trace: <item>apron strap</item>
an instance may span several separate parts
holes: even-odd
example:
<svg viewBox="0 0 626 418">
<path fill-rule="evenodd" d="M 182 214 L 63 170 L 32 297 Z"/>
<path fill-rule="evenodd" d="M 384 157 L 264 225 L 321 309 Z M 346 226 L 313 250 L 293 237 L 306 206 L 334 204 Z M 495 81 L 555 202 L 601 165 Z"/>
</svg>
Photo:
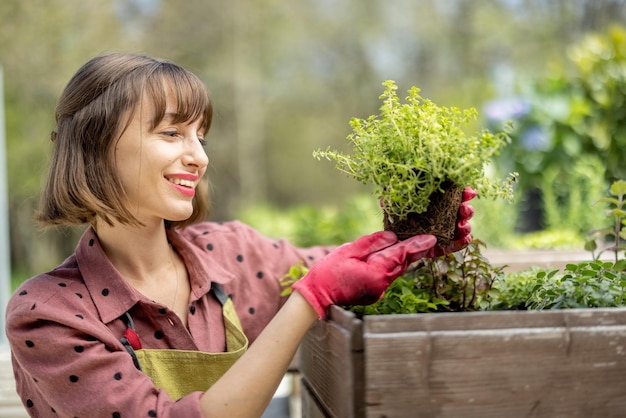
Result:
<svg viewBox="0 0 626 418">
<path fill-rule="evenodd" d="M 213 282 L 211 284 L 211 289 L 214 295 L 223 307 L 225 303 L 226 303 L 229 298 L 229 295 L 225 292 L 223 288 L 220 284 Z"/>
<path fill-rule="evenodd" d="M 131 316 L 128 312 L 124 312 L 126 313 L 120 318 L 126 324 L 127 328 L 120 340 L 122 344 L 131 357 L 136 368 L 140 371 L 142 371 L 140 364 L 135 352 L 135 348 L 137 349 L 141 349 L 141 343 L 137 334 L 135 330 L 134 324 Z"/>
</svg>

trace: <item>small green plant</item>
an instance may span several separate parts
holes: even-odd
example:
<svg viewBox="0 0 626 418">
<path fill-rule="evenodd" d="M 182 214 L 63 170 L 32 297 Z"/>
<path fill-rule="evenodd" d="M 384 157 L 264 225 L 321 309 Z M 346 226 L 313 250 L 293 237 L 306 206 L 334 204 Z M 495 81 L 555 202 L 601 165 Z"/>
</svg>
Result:
<svg viewBox="0 0 626 418">
<path fill-rule="evenodd" d="M 480 310 L 528 310 L 528 302 L 531 298 L 534 290 L 545 281 L 551 279 L 559 270 L 554 270 L 550 271 L 537 267 L 532 267 L 525 270 L 507 273 L 498 276 L 494 281 L 491 288 L 480 302 Z"/>
<path fill-rule="evenodd" d="M 492 285 L 498 276 L 502 274 L 502 267 L 493 267 L 482 254 L 481 249 L 485 244 L 478 240 L 474 240 L 463 250 L 441 257 L 421 260 L 416 267 L 399 278 L 390 286 L 381 299 L 371 306 L 354 306 L 349 309 L 358 314 L 385 314 L 463 311 L 475 311 L 479 309 L 482 299 L 490 292 Z"/>
<path fill-rule="evenodd" d="M 528 309 L 540 310 L 545 309 L 589 308 L 600 307 L 614 307 L 623 306 L 626 298 L 626 273 L 622 262 L 620 266 L 616 263 L 596 261 L 584 262 L 576 264 L 568 264 L 562 272 L 553 271 L 546 275 L 541 282 L 536 285 L 527 303 Z"/>
<path fill-rule="evenodd" d="M 385 89 L 380 98 L 382 102 L 379 115 L 373 115 L 365 119 L 353 118 L 350 123 L 353 131 L 348 137 L 352 147 L 352 155 L 329 149 L 316 151 L 312 154 L 318 159 L 335 160 L 337 169 L 362 183 L 374 185 L 373 193 L 380 198 L 385 213 L 396 219 L 405 219 L 411 214 L 420 214 L 427 211 L 434 195 L 445 192 L 448 187 L 455 187 L 460 190 L 469 185 L 478 192 L 479 197 L 512 199 L 515 173 L 511 173 L 508 179 L 501 182 L 495 182 L 485 174 L 485 168 L 507 143 L 508 137 L 505 132 L 493 133 L 485 129 L 469 135 L 466 131 L 477 117 L 477 111 L 473 108 L 464 110 L 454 107 L 441 107 L 419 95 L 420 90 L 416 87 L 409 89 L 405 104 L 401 102 L 396 93 L 397 87 L 394 81 L 388 80 L 383 83 Z M 451 212 L 455 221 L 457 207 Z"/>
<path fill-rule="evenodd" d="M 463 250 L 437 258 L 422 260 L 391 284 L 380 300 L 370 306 L 351 306 L 347 308 L 359 315 L 401 314 L 456 311 L 497 310 L 530 310 L 626 306 L 626 258 L 620 258 L 619 254 L 625 251 L 623 227 L 626 223 L 626 181 L 620 180 L 613 183 L 609 192 L 610 196 L 599 199 L 597 203 L 605 203 L 608 207 L 605 214 L 611 225 L 593 232 L 587 246 L 594 260 L 566 265 L 563 270 L 534 267 L 520 271 L 504 273 L 506 266 L 494 267 L 482 253 L 483 242 L 475 239 Z M 285 295 L 291 293 L 291 285 L 308 271 L 301 265 L 296 265 L 281 280 Z M 615 251 L 615 262 L 610 262 L 599 259 L 603 251 Z M 596 252 L 600 245 L 608 241 L 609 245 Z"/>
<path fill-rule="evenodd" d="M 304 262 L 299 262 L 298 264 L 291 266 L 287 274 L 286 274 L 279 279 L 279 282 L 282 289 L 281 296 L 289 296 L 292 292 L 292 285 L 302 278 L 308 271 L 308 268 L 304 266 Z"/>
<path fill-rule="evenodd" d="M 611 196 L 605 197 L 599 200 L 599 203 L 605 203 L 609 206 L 606 211 L 606 215 L 611 221 L 611 225 L 591 232 L 585 245 L 585 249 L 591 252 L 594 260 L 596 260 L 606 251 L 613 251 L 615 254 L 615 264 L 619 259 L 618 252 L 626 250 L 626 245 L 623 241 L 626 237 L 626 232 L 623 228 L 626 223 L 626 199 L 626 181 L 622 180 L 618 180 L 611 185 L 609 192 Z M 605 242 L 611 243 L 608 247 L 601 248 Z"/>
<path fill-rule="evenodd" d="M 484 304 L 483 309 L 511 309 L 520 308 L 537 310 L 542 309 L 556 309 L 594 307 L 611 307 L 624 306 L 626 299 L 626 259 L 618 257 L 620 252 L 626 250 L 623 240 L 626 236 L 623 230 L 626 216 L 625 206 L 626 182 L 619 179 L 611 185 L 609 192 L 610 196 L 600 198 L 596 204 L 603 203 L 609 205 L 605 214 L 611 225 L 592 231 L 585 245 L 585 249 L 591 252 L 592 260 L 566 265 L 563 271 L 535 269 L 509 274 L 498 278 Z M 601 261 L 600 257 L 605 250 L 615 252 L 614 262 Z"/>
<path fill-rule="evenodd" d="M 358 316 L 369 315 L 403 314 L 436 312 L 445 311 L 448 304 L 447 300 L 441 299 L 433 298 L 429 290 L 417 286 L 415 275 L 407 274 L 396 279 L 388 288 L 381 299 L 372 305 L 361 305 L 345 307 Z"/>
</svg>

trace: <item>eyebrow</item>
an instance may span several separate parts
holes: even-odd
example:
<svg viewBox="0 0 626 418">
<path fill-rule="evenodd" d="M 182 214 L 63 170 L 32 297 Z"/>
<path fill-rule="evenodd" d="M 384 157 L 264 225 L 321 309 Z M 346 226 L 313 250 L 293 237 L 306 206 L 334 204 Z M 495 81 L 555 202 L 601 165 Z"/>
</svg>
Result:
<svg viewBox="0 0 626 418">
<path fill-rule="evenodd" d="M 176 112 L 166 112 L 163 117 L 163 120 L 173 120 L 180 116 L 180 113 Z"/>
</svg>

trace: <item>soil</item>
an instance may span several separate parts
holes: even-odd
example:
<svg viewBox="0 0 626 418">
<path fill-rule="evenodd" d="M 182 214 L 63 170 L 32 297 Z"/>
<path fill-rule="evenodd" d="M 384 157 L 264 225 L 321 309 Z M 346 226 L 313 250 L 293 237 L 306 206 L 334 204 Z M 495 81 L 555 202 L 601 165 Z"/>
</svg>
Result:
<svg viewBox="0 0 626 418">
<path fill-rule="evenodd" d="M 432 234 L 436 236 L 439 245 L 448 245 L 453 239 L 456 231 L 458 212 L 462 199 L 462 191 L 464 191 L 448 181 L 441 186 L 445 193 L 437 192 L 431 196 L 429 206 L 427 211 L 419 214 L 413 213 L 408 215 L 406 219 L 391 219 L 385 211 L 383 221 L 384 229 L 395 232 L 399 239 L 403 240 L 415 235 L 424 234 Z"/>
</svg>

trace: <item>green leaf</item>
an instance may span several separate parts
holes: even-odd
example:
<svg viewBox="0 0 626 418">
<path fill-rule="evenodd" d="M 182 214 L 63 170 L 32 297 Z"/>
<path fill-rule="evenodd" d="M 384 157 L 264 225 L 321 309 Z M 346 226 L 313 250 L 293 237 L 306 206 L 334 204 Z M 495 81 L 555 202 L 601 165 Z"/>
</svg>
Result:
<svg viewBox="0 0 626 418">
<path fill-rule="evenodd" d="M 618 180 L 611 185 L 610 189 L 610 193 L 615 196 L 622 196 L 626 195 L 626 181 L 622 180 Z"/>
</svg>

